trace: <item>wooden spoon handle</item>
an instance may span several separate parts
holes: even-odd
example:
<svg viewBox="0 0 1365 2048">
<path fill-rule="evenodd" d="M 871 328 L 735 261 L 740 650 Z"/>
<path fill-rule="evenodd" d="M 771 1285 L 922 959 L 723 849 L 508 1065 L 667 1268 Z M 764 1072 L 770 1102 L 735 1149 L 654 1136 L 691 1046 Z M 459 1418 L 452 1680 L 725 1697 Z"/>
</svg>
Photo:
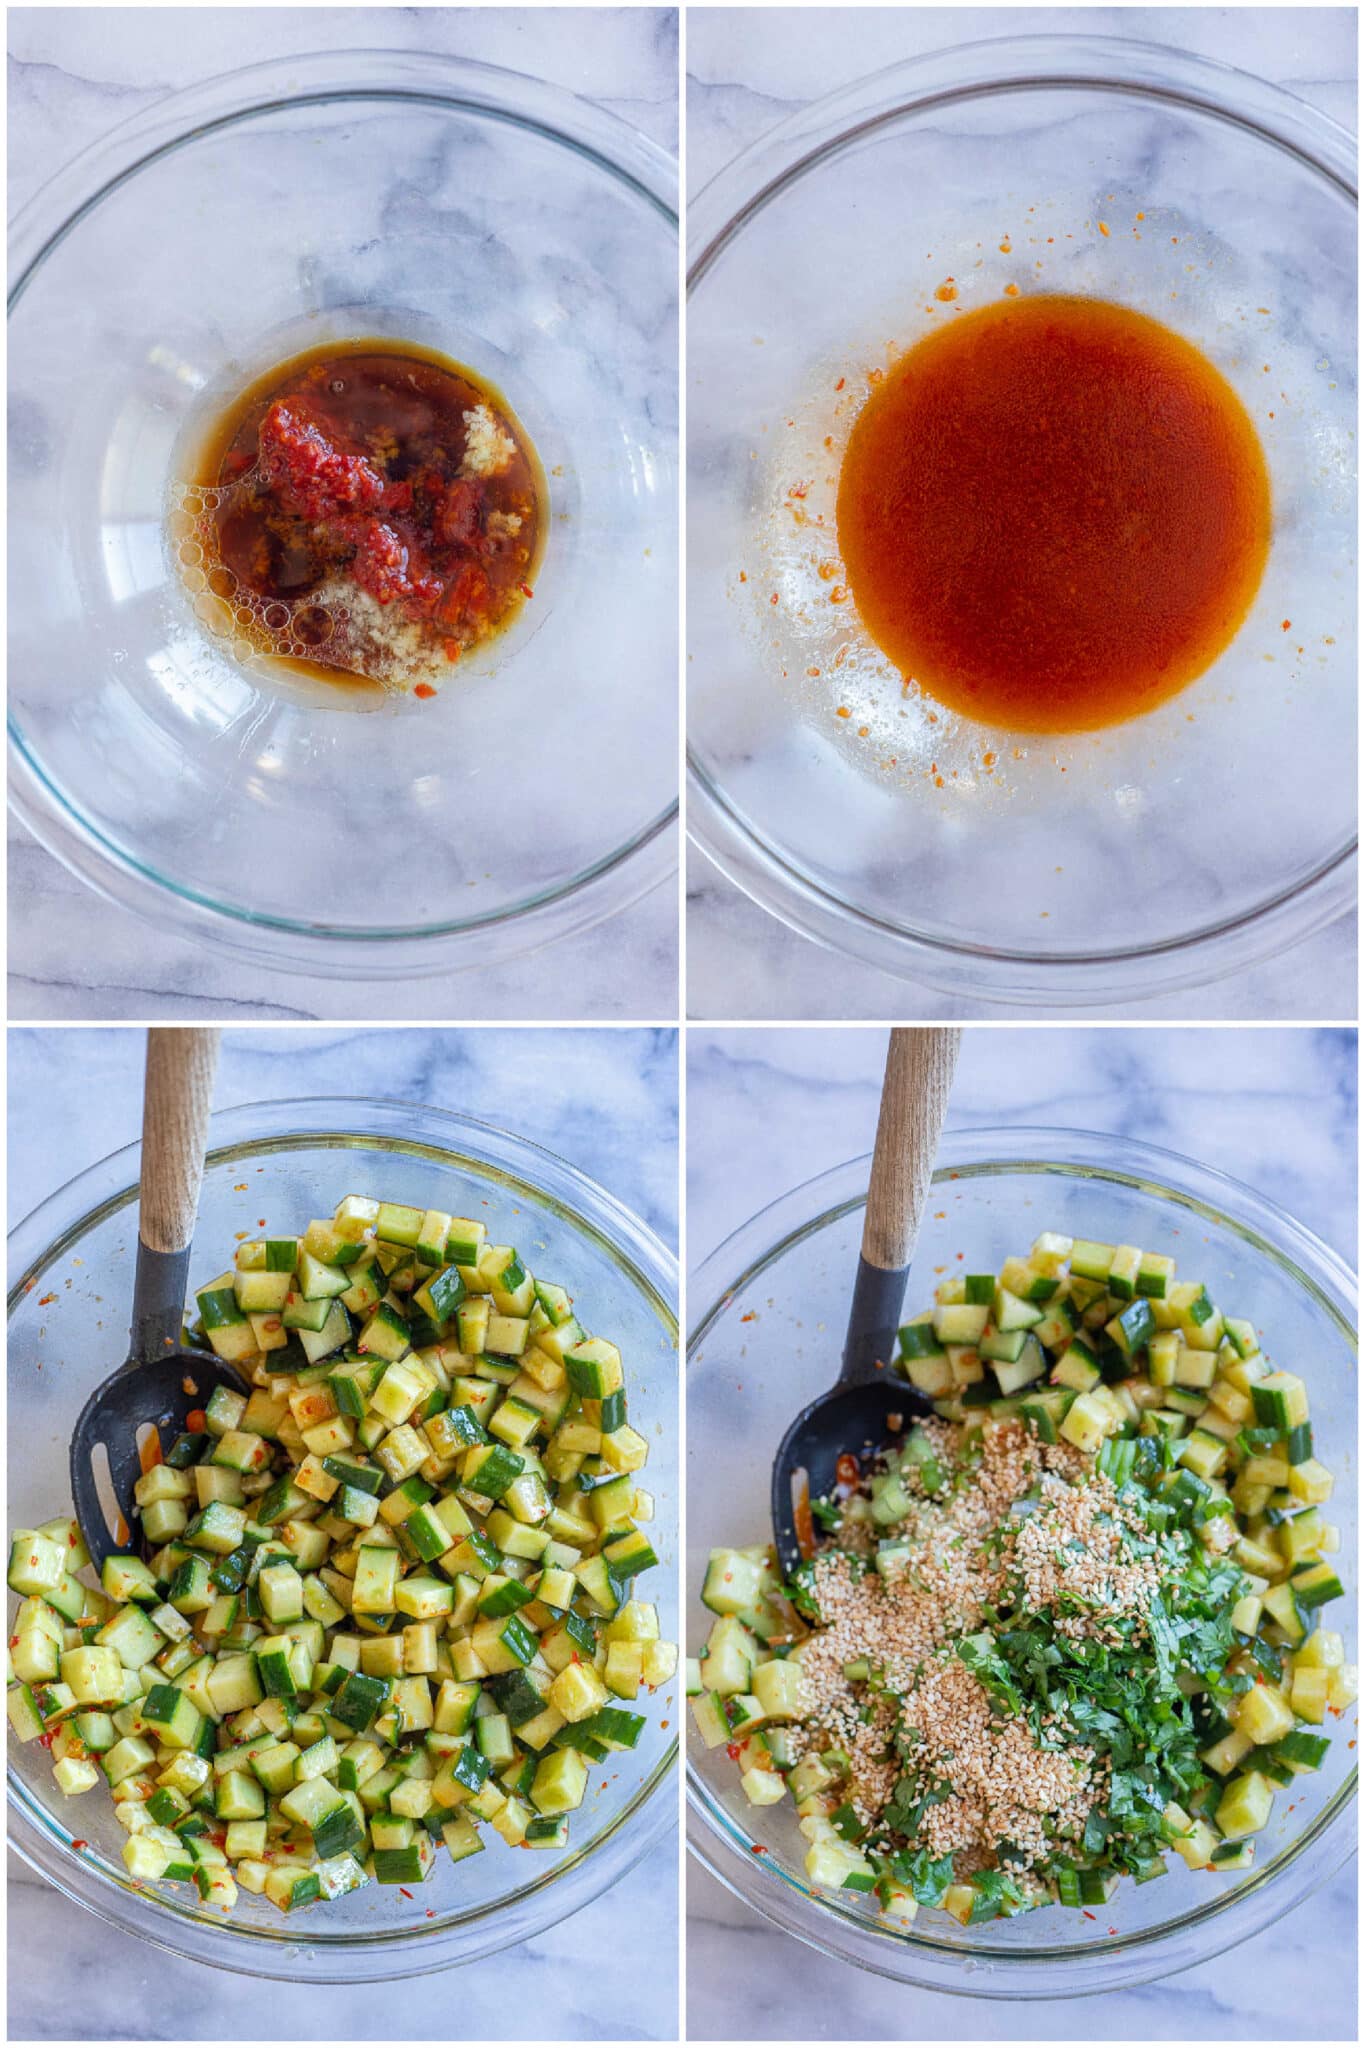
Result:
<svg viewBox="0 0 1365 2048">
<path fill-rule="evenodd" d="M 958 1027 L 894 1028 L 890 1036 L 862 1240 L 862 1255 L 867 1264 L 885 1272 L 908 1267 L 923 1213 L 942 1132 L 962 1034 Z"/>
<path fill-rule="evenodd" d="M 143 1243 L 155 1252 L 178 1253 L 191 1244 L 201 1187 L 219 1039 L 218 1029 L 190 1027 L 150 1028 L 147 1039 L 140 1193 L 140 1236 Z"/>
</svg>

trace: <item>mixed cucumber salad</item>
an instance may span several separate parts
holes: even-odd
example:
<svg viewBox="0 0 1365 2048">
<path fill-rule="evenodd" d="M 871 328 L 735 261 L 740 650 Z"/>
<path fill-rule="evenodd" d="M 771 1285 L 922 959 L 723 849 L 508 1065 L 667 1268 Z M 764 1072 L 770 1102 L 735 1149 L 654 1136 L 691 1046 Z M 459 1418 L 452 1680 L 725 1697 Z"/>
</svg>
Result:
<svg viewBox="0 0 1365 2048">
<path fill-rule="evenodd" d="M 1161 1876 L 1172 1853 L 1193 1870 L 1246 1870 L 1279 1791 L 1322 1765 L 1329 1723 L 1356 1700 L 1356 1672 L 1324 1611 L 1341 1593 L 1338 1533 L 1324 1517 L 1334 1479 L 1316 1453 L 1305 1381 L 1272 1365 L 1251 1322 L 1223 1313 L 1202 1284 L 1179 1282 L 1171 1258 L 1046 1232 L 997 1274 L 959 1274 L 938 1286 L 934 1306 L 902 1328 L 896 1372 L 932 1404 L 932 1418 L 898 1415 L 892 1375 L 887 1410 L 897 1448 L 866 1470 L 850 1457 L 835 1497 L 813 1504 L 819 1540 L 792 1583 L 781 1583 L 771 1548 L 713 1551 L 702 1597 L 716 1619 L 686 1678 L 698 1732 L 709 1748 L 726 1744 L 753 1807 L 795 1802 L 814 1884 L 875 1894 L 882 1912 L 907 1923 L 927 1904 L 970 1924 L 1052 1903 L 1092 1911 L 1129 1875 L 1140 1884 Z"/>
<path fill-rule="evenodd" d="M 229 1912 L 241 1886 L 287 1912 L 376 1882 L 412 1886 L 430 1875 L 441 1842 L 456 1862 L 482 1850 L 481 1821 L 513 1846 L 561 1850 L 594 1766 L 637 1744 L 645 1721 L 633 1702 L 673 1678 L 678 1653 L 632 1582 L 657 1562 L 647 1531 L 654 1503 L 639 1481 L 648 1446 L 628 1420 L 623 1364 L 615 1344 L 585 1332 L 564 1287 L 534 1277 L 514 1247 L 488 1243 L 483 1223 L 351 1195 L 299 1236 L 240 1243 L 232 1268 L 200 1290 L 190 1338 L 235 1365 L 252 1388 L 248 1399 L 222 1387 L 136 1487 L 143 1552 L 108 1559 L 97 1588 L 81 1577 L 91 1562 L 77 1526 L 61 1518 L 14 1534 L 7 1581 L 21 1601 L 9 1635 L 8 1718 L 17 1737 L 46 1744 L 64 1794 L 108 1786 L 127 1837 L 122 1858 L 134 1880 L 192 1882 L 205 1903 Z"/>
</svg>

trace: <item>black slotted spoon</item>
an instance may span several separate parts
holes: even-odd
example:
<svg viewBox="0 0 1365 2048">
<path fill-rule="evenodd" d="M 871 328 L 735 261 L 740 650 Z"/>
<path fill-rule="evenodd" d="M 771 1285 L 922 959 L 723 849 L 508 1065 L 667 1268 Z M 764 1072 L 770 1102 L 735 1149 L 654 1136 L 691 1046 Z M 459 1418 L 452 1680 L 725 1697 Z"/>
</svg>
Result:
<svg viewBox="0 0 1365 2048">
<path fill-rule="evenodd" d="M 157 1430 L 163 1443 L 185 1429 L 188 1413 L 205 1405 L 218 1385 L 249 1393 L 239 1373 L 211 1353 L 183 1348 L 182 1336 L 192 1238 L 199 1201 L 219 1032 L 194 1028 L 153 1028 L 147 1038 L 139 1199 L 139 1231 L 128 1359 L 93 1393 L 77 1420 L 71 1441 L 70 1474 L 74 1513 L 97 1568 L 112 1554 L 140 1546 L 134 1488 L 143 1471 L 141 1446 L 149 1427 Z M 95 1454 L 104 1448 L 113 1496 L 128 1533 L 121 1541 L 102 1500 Z"/>
<path fill-rule="evenodd" d="M 933 1413 L 931 1403 L 910 1384 L 886 1371 L 894 1354 L 908 1273 L 926 1202 L 960 1046 L 960 1029 L 896 1028 L 890 1036 L 859 1259 L 838 1382 L 799 1413 L 781 1441 L 773 1463 L 771 1508 L 778 1558 L 787 1578 L 814 1547 L 809 1502 L 830 1495 L 837 1483 L 839 1458 L 849 1455 L 862 1461 L 898 1438 L 887 1417 Z"/>
</svg>

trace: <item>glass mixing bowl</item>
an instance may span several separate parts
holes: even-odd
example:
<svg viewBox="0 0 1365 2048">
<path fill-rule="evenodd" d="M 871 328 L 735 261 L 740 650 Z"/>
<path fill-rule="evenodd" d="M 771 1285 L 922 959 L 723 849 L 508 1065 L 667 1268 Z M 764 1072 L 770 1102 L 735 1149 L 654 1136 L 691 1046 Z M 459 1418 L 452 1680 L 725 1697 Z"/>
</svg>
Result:
<svg viewBox="0 0 1365 2048">
<path fill-rule="evenodd" d="M 980 43 L 894 66 L 797 114 L 732 163 L 689 207 L 688 436 L 689 832 L 734 883 L 795 929 L 871 965 L 975 998 L 1076 1005 L 1195 985 L 1281 951 L 1352 907 L 1355 883 L 1355 157 L 1349 136 L 1294 97 L 1237 71 L 1153 46 L 1069 36 Z M 1275 532 L 1260 595 L 1237 638 L 1207 674 L 1155 712 L 1105 732 L 1030 738 L 968 721 L 911 692 L 859 623 L 838 562 L 833 501 L 842 449 L 871 377 L 932 328 L 1010 287 L 1113 298 L 1169 324 L 1210 356 L 1252 412 L 1271 471 Z"/>
<path fill-rule="evenodd" d="M 1257 1843 L 1255 1868 L 1231 1877 L 1189 1872 L 1175 1857 L 1159 1882 L 1120 1886 L 1100 1924 L 1058 1907 L 965 1929 L 941 1911 L 923 1911 L 911 1929 L 899 1930 L 852 1894 L 815 1893 L 807 1883 L 794 1806 L 750 1807 L 724 1747 L 707 1752 L 689 1719 L 687 1770 L 689 1848 L 732 1892 L 787 1932 L 825 1953 L 915 1986 L 986 1998 L 1044 1998 L 1107 1991 L 1174 1973 L 1259 1933 L 1342 1867 L 1355 1844 L 1355 1710 L 1328 1724 L 1333 1740 L 1322 1772 L 1298 1778 Z M 906 1292 L 909 1307 L 930 1301 L 937 1271 L 964 1252 L 975 1269 L 992 1271 L 1046 1227 L 1165 1252 L 1264 1331 L 1268 1352 L 1307 1375 L 1319 1451 L 1337 1478 L 1328 1517 L 1341 1528 L 1341 1558 L 1356 1559 L 1355 1277 L 1335 1253 L 1263 1197 L 1207 1167 L 1123 1137 L 1026 1128 L 947 1134 Z M 772 1541 L 767 1504 L 770 1461 L 792 1416 L 834 1381 L 861 1236 L 870 1159 L 858 1159 L 818 1176 L 759 1213 L 718 1248 L 691 1277 L 687 1393 L 687 1647 L 703 1643 L 710 1618 L 698 1599 L 709 1548 Z M 1329 1616 L 1354 1644 L 1356 1587 L 1348 1581 L 1348 1597 Z"/>
<path fill-rule="evenodd" d="M 261 1218 L 292 1227 L 354 1191 L 485 1217 L 492 1236 L 518 1244 L 576 1294 L 591 1325 L 611 1332 L 626 1361 L 632 1420 L 651 1442 L 647 1471 L 657 1510 L 650 1532 L 661 1562 L 647 1585 L 666 1638 L 679 1636 L 677 1274 L 673 1255 L 611 1195 L 542 1147 L 467 1117 L 396 1103 L 341 1098 L 266 1102 L 215 1115 L 197 1226 L 196 1274 L 210 1270 L 237 1233 L 257 1234 Z M 618 1754 L 611 1771 L 595 1772 L 566 1851 L 527 1858 L 490 1836 L 482 1854 L 456 1867 L 439 1854 L 434 1876 L 406 1898 L 398 1887 L 371 1887 L 290 1919 L 244 1891 L 230 1919 L 205 1911 L 187 1888 L 138 1889 L 121 1864 L 122 1832 L 105 1795 L 62 1796 L 41 1745 L 9 1744 L 10 1841 L 21 1857 L 68 1896 L 116 1926 L 180 1955 L 249 1974 L 301 1982 L 376 1981 L 460 1964 L 521 1941 L 569 1915 L 618 1880 L 674 1822 L 677 1702 L 664 1690 L 652 1698 L 638 1750 Z M 68 1454 L 71 1426 L 89 1392 L 125 1358 L 137 1230 L 138 1147 L 128 1146 L 77 1176 L 20 1223 L 11 1236 L 8 1507 L 12 1526 L 30 1524 L 69 1510 Z"/>
<path fill-rule="evenodd" d="M 502 959 L 620 910 L 674 870 L 676 832 L 676 163 L 613 116 L 537 80 L 444 57 L 360 51 L 263 63 L 159 101 L 66 167 L 19 215 L 10 242 L 10 711 L 12 800 L 43 844 L 106 895 L 181 932 L 271 964 L 336 976 L 412 973 Z M 537 587 L 512 628 L 469 657 L 433 700 L 272 677 L 199 622 L 204 570 L 179 566 L 167 494 L 215 403 L 304 347 L 375 333 L 428 345 L 488 376 L 524 422 L 548 473 L 551 516 Z"/>
</svg>

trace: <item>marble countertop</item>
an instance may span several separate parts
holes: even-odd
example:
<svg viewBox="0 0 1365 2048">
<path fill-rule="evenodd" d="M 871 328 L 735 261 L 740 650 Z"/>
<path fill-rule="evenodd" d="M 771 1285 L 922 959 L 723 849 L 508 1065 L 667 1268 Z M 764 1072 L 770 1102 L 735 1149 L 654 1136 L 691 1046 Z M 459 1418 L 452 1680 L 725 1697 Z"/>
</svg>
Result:
<svg viewBox="0 0 1365 2048">
<path fill-rule="evenodd" d="M 689 1863 L 687 1964 L 690 2038 L 1153 2040 L 1342 2039 L 1355 2037 L 1356 1904 L 1353 1873 L 1344 1873 L 1275 1927 L 1273 1940 L 1247 1945 L 1166 1982 L 1103 1997 L 1046 2004 L 961 2001 L 892 1984 L 804 1948 L 738 1902 L 695 1863 Z M 1208 1162 L 1272 1196 L 1354 1264 L 1356 1244 L 1356 1034 L 1342 1030 L 1086 1030 L 1061 1027 L 967 1031 L 950 1108 L 950 1129 L 1010 1122 L 1079 1127 L 1136 1136 Z M 886 1043 L 882 1031 L 753 1028 L 742 1032 L 693 1026 L 688 1033 L 688 1261 L 693 1267 L 754 1212 L 801 1181 L 871 1147 Z M 744 1988 L 745 2011 L 736 2010 L 736 1986 Z"/>
<path fill-rule="evenodd" d="M 1342 7 L 1203 8 L 1103 7 L 1066 9 L 1014 6 L 977 8 L 693 9 L 687 23 L 687 188 L 693 196 L 737 154 L 801 107 L 889 63 L 968 41 L 1057 31 L 1061 24 L 1091 33 L 1164 43 L 1241 65 L 1294 91 L 1353 131 L 1356 125 L 1355 15 Z M 836 956 L 790 930 L 743 895 L 693 846 L 687 856 L 688 1014 L 700 1018 L 964 1018 L 1026 1015 L 1004 1005 L 968 1001 Z M 1097 1018 L 1353 1018 L 1358 1005 L 1355 923 L 1343 919 L 1294 950 L 1291 976 L 1279 960 L 1186 993 L 1084 1012 Z"/>
<path fill-rule="evenodd" d="M 631 1888 L 628 1943 L 621 1941 L 620 1894 L 607 1894 L 519 1948 L 453 1972 L 346 1990 L 242 1978 L 159 1954 L 81 1911 L 11 1857 L 8 1912 L 12 1956 L 61 1956 L 62 1969 L 11 1972 L 8 2029 L 12 2040 L 115 2039 L 272 2039 L 501 2038 L 508 2034 L 507 1983 L 517 1983 L 517 2025 L 565 2039 L 672 2039 L 676 2033 L 678 1845 L 672 1830 L 622 1882 Z M 677 1244 L 677 1033 L 671 1030 L 571 1031 L 293 1031 L 264 1028 L 225 1034 L 215 1096 L 217 1107 L 307 1093 L 373 1094 L 456 1107 L 499 1124 L 510 1096 L 540 1140 L 609 1188 L 671 1245 Z M 77 1171 L 139 1135 L 143 1034 L 100 1028 L 76 1033 L 17 1028 L 9 1032 L 9 1172 L 14 1214 L 29 1209 Z M 401 1998 L 402 2026 L 394 2028 L 395 1996 Z"/>
<path fill-rule="evenodd" d="M 9 13 L 9 205 L 17 209 L 59 166 L 119 122 L 166 93 L 245 63 L 325 48 L 390 48 L 460 55 L 536 75 L 599 102 L 670 151 L 678 150 L 677 16 L 667 8 L 305 8 L 21 8 Z M 343 983 L 248 966 L 187 942 L 101 900 L 11 819 L 9 827 L 9 1016 L 28 1019 L 371 1018 L 667 1017 L 677 1015 L 677 887 L 670 881 L 606 925 L 500 967 L 411 981 Z"/>
</svg>

